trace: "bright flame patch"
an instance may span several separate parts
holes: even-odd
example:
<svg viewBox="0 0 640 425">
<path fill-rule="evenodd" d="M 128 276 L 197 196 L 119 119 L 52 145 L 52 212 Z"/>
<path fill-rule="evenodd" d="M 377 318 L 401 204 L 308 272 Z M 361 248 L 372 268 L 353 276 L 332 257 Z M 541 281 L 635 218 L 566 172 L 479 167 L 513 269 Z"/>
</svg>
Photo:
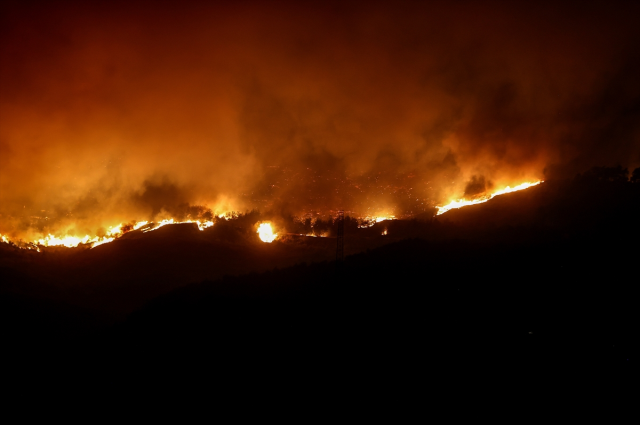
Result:
<svg viewBox="0 0 640 425">
<path fill-rule="evenodd" d="M 446 205 L 441 207 L 435 207 L 439 210 L 436 215 L 440 215 L 452 209 L 458 209 L 465 206 L 473 205 L 483 203 L 488 201 L 496 196 L 522 190 L 539 184 L 544 181 L 538 181 L 532 183 L 526 182 L 512 188 L 509 186 L 501 190 L 497 191 L 492 194 L 478 199 L 472 200 L 467 200 L 461 199 L 453 201 Z"/>
<path fill-rule="evenodd" d="M 377 223 L 388 220 L 394 220 L 397 218 L 393 215 L 389 216 L 369 216 L 362 218 L 359 219 L 359 223 L 358 227 L 361 228 L 366 228 L 371 227 Z"/>
<path fill-rule="evenodd" d="M 103 244 L 111 242 L 124 234 L 122 229 L 123 224 L 110 227 L 106 235 L 101 237 L 97 236 L 93 237 L 86 235 L 82 237 L 68 235 L 61 237 L 50 234 L 31 242 L 19 242 L 18 246 L 23 248 L 40 250 L 36 247 L 40 245 L 48 247 L 57 246 L 63 246 L 68 248 L 72 248 L 82 244 L 84 245 L 88 244 L 93 248 Z M 213 221 L 195 221 L 191 220 L 183 221 L 176 221 L 173 219 L 168 219 L 153 223 L 146 221 L 137 222 L 130 230 L 135 230 L 142 229 L 143 233 L 155 230 L 168 224 L 173 224 L 192 223 L 196 224 L 201 231 L 214 225 Z M 0 235 L 0 241 L 6 243 L 13 243 L 4 235 Z"/>
<path fill-rule="evenodd" d="M 264 242 L 270 243 L 274 241 L 277 237 L 278 236 L 275 232 L 274 234 L 270 223 L 261 223 L 258 228 L 257 232 L 259 235 L 260 239 Z"/>
</svg>

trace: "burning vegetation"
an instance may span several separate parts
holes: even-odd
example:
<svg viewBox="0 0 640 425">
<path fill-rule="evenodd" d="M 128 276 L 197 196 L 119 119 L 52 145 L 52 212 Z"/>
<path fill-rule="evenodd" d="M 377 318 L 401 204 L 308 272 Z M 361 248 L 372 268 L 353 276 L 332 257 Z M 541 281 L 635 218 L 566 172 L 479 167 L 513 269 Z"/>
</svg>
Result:
<svg viewBox="0 0 640 425">
<path fill-rule="evenodd" d="M 564 25 L 541 27 L 550 14 L 546 7 L 482 7 L 416 2 L 401 8 L 382 2 L 363 7 L 353 3 L 340 12 L 324 4 L 312 13 L 300 3 L 280 9 L 258 2 L 240 6 L 179 8 L 156 6 L 152 15 L 144 6 L 127 8 L 127 20 L 117 8 L 94 5 L 81 9 L 50 4 L 34 9 L 15 2 L 3 12 L 2 56 L 0 106 L 0 231 L 7 240 L 25 247 L 96 246 L 115 240 L 131 230 L 150 231 L 170 224 L 194 223 L 204 232 L 217 221 L 212 211 L 261 210 L 266 221 L 287 216 L 301 217 L 291 228 L 276 226 L 280 234 L 331 235 L 332 209 L 344 209 L 364 231 L 382 219 L 431 216 L 533 185 L 543 178 L 541 170 L 553 163 L 570 176 L 597 163 L 639 165 L 637 101 L 640 95 L 636 6 L 616 7 L 605 20 L 599 7 L 586 5 L 578 21 L 572 6 L 553 6 L 553 13 Z M 326 33 L 326 21 L 334 24 L 331 34 Z M 256 221 L 247 226 L 254 238 Z"/>
<path fill-rule="evenodd" d="M 263 223 L 259 224 L 257 232 L 260 238 L 263 242 L 270 243 L 274 241 L 278 236 L 278 234 L 273 232 L 271 225 L 271 223 Z"/>
<path fill-rule="evenodd" d="M 441 215 L 450 210 L 478 204 L 486 202 L 497 196 L 522 190 L 535 186 L 543 182 L 544 181 L 538 181 L 536 182 L 526 182 L 511 188 L 513 187 L 508 186 L 503 189 L 497 191 L 487 195 L 483 195 L 470 200 L 462 199 L 455 200 L 444 206 L 437 206 L 437 215 Z"/>
<path fill-rule="evenodd" d="M 243 215 L 235 212 L 215 215 L 213 220 L 195 220 L 189 219 L 181 220 L 170 218 L 157 221 L 134 221 L 127 224 L 120 224 L 111 227 L 101 236 L 96 235 L 92 236 L 88 235 L 81 236 L 68 234 L 60 235 L 49 233 L 33 240 L 28 241 L 20 240 L 12 240 L 8 235 L 0 235 L 2 242 L 9 243 L 24 249 L 33 249 L 39 251 L 43 247 L 65 247 L 69 248 L 83 246 L 93 248 L 113 241 L 129 232 L 138 230 L 144 233 L 151 232 L 167 225 L 191 223 L 196 225 L 200 231 L 213 227 L 216 221 L 237 219 L 241 217 L 253 217 L 257 218 L 261 215 L 256 212 L 248 212 Z M 292 234 L 315 237 L 326 237 L 333 234 L 333 222 L 335 218 L 330 211 L 328 219 L 323 220 L 318 212 L 314 217 L 311 213 L 304 216 L 290 216 L 288 221 L 287 230 Z M 501 190 L 469 200 L 463 199 L 455 200 L 444 206 L 436 206 L 436 215 L 440 215 L 450 210 L 485 202 L 497 196 L 525 189 L 542 183 L 542 181 L 523 183 L 514 187 L 508 186 Z M 347 223 L 347 228 L 352 227 L 359 229 L 371 228 L 378 223 L 397 219 L 396 215 L 364 216 L 358 216 L 354 214 L 346 217 Z M 272 221 L 258 221 L 256 223 L 258 236 L 263 242 L 270 243 L 278 238 L 278 233 L 274 233 Z M 380 234 L 387 235 L 389 230 L 385 228 Z M 412 218 L 411 214 L 399 218 Z M 208 215 L 214 216 L 209 210 Z"/>
</svg>

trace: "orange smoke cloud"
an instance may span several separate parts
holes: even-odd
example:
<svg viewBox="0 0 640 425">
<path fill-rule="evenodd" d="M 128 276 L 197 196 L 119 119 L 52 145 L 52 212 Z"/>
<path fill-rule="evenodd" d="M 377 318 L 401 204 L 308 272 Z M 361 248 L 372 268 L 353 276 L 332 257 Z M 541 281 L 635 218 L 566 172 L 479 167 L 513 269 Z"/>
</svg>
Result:
<svg viewBox="0 0 640 425">
<path fill-rule="evenodd" d="M 53 231 L 95 235 L 114 225 L 134 220 L 199 219 L 205 214 L 257 207 L 295 213 L 312 210 L 342 208 L 372 215 L 379 211 L 418 212 L 463 194 L 473 175 L 500 187 L 543 178 L 543 172 L 572 173 L 594 164 L 640 166 L 639 111 L 640 38 L 635 21 L 639 7 L 631 3 L 580 4 L 580 9 L 542 2 L 533 7 L 510 2 L 328 3 L 314 7 L 296 2 L 194 2 L 190 4 L 62 2 L 40 5 L 15 3 L 3 6 L 0 45 L 0 234 L 41 236 Z"/>
</svg>

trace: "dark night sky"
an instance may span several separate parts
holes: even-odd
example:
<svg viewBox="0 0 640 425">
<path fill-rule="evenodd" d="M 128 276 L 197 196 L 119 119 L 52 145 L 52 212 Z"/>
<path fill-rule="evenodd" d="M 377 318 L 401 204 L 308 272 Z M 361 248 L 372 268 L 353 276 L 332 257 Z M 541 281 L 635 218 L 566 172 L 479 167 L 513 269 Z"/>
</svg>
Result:
<svg viewBox="0 0 640 425">
<path fill-rule="evenodd" d="M 2 2 L 0 30 L 0 233 L 27 236 L 36 216 L 48 216 L 47 229 L 96 233 L 96 227 L 157 217 L 159 212 L 181 203 L 205 205 L 220 211 L 264 206 L 298 214 L 309 208 L 366 208 L 370 204 L 397 208 L 392 185 L 429 205 L 460 195 L 474 176 L 500 186 L 545 178 L 544 172 L 570 176 L 594 165 L 640 166 L 640 2 L 316 2 Z M 338 182 L 347 180 L 362 187 L 346 200 Z"/>
</svg>

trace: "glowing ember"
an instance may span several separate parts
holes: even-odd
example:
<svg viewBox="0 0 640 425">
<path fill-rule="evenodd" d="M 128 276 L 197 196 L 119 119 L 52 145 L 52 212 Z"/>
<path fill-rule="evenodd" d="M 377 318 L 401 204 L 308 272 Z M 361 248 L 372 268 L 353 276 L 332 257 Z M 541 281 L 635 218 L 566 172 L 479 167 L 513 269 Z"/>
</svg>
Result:
<svg viewBox="0 0 640 425">
<path fill-rule="evenodd" d="M 525 189 L 539 184 L 544 181 L 538 181 L 532 183 L 526 182 L 512 188 L 509 186 L 492 194 L 478 199 L 472 200 L 467 200 L 461 199 L 453 201 L 446 205 L 441 207 L 435 207 L 439 210 L 436 215 L 440 215 L 452 209 L 457 209 L 466 206 L 478 204 L 486 202 L 495 197 L 501 195 Z"/>
<path fill-rule="evenodd" d="M 328 233 L 324 232 L 326 233 L 318 234 L 311 233 L 307 234 L 300 234 L 300 236 L 313 237 L 328 237 Z"/>
<path fill-rule="evenodd" d="M 259 234 L 260 239 L 264 242 L 270 243 L 274 241 L 277 237 L 278 235 L 273 233 L 273 231 L 270 223 L 263 223 L 259 225 L 257 233 Z"/>
</svg>

